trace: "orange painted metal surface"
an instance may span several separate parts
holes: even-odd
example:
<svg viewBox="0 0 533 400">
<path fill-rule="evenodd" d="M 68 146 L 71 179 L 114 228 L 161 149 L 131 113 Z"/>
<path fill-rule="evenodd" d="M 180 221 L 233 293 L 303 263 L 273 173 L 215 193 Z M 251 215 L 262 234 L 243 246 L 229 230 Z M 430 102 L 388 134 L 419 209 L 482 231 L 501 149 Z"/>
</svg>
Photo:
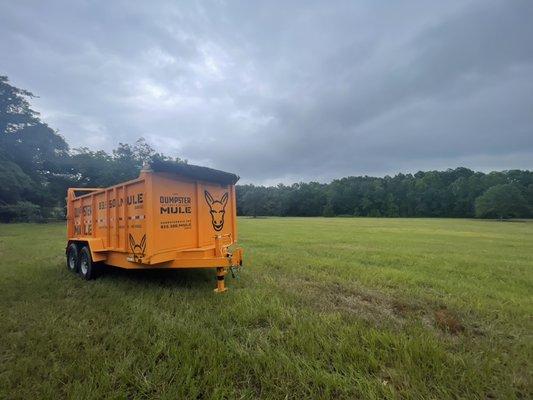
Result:
<svg viewBox="0 0 533 400">
<path fill-rule="evenodd" d="M 194 166 L 180 166 L 178 172 L 168 171 L 163 168 L 159 170 L 143 169 L 137 179 L 102 189 L 85 189 L 69 188 L 67 195 L 67 243 L 78 243 L 89 246 L 93 261 L 128 269 L 151 268 L 219 268 L 218 275 L 225 275 L 228 268 L 242 265 L 242 250 L 236 245 L 237 231 L 235 182 L 190 172 L 197 172 L 193 168 L 227 174 L 222 172 Z"/>
</svg>

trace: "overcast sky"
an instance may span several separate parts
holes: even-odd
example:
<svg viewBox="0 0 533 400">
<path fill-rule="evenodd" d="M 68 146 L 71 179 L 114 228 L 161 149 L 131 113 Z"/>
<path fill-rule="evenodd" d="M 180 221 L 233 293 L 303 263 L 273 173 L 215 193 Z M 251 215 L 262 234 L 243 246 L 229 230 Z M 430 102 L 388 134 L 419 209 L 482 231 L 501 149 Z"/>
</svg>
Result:
<svg viewBox="0 0 533 400">
<path fill-rule="evenodd" d="M 392 1 L 241 1 L 151 1 L 147 2 L 119 1 L 0 1 L 0 74 L 7 74 L 12 83 L 41 96 L 33 103 L 49 126 L 59 130 L 72 147 L 112 150 L 119 142 L 132 142 L 142 136 L 160 152 L 188 159 L 190 163 L 211 166 L 239 174 L 244 182 L 267 183 L 324 180 L 350 175 L 379 175 L 463 166 L 479 170 L 522 168 L 533 169 L 533 0 Z"/>
</svg>

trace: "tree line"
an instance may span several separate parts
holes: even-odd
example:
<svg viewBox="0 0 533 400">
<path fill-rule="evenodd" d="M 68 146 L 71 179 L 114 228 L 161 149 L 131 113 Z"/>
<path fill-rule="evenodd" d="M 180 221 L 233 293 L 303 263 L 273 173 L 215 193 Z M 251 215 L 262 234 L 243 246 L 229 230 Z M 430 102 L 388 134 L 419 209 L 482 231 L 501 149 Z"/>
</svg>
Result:
<svg viewBox="0 0 533 400">
<path fill-rule="evenodd" d="M 347 177 L 324 184 L 315 182 L 269 187 L 250 185 L 237 185 L 238 215 L 261 216 L 348 216 L 393 217 L 468 217 L 501 218 L 516 217 L 525 218 L 533 216 L 533 172 L 517 170 L 487 173 L 475 172 L 466 168 L 458 168 L 445 171 L 431 171 L 412 174 L 399 174 L 393 177 Z M 179 158 L 171 158 L 157 152 L 141 138 L 133 144 L 120 143 L 111 153 L 80 148 L 71 149 L 63 137 L 45 123 L 31 106 L 32 93 L 12 85 L 6 76 L 0 76 L 0 222 L 25 221 L 44 221 L 48 219 L 64 218 L 67 187 L 105 187 L 137 177 L 144 162 L 158 159 L 187 162 Z"/>
<path fill-rule="evenodd" d="M 238 210 L 239 215 L 258 216 L 266 215 L 287 216 L 326 216 L 403 217 L 437 217 L 528 218 L 533 216 L 533 172 L 517 170 L 485 173 L 475 172 L 466 168 L 457 168 L 444 171 L 432 171 L 381 177 L 356 176 L 337 179 L 327 184 L 314 182 L 270 187 L 250 185 L 237 186 Z"/>
</svg>

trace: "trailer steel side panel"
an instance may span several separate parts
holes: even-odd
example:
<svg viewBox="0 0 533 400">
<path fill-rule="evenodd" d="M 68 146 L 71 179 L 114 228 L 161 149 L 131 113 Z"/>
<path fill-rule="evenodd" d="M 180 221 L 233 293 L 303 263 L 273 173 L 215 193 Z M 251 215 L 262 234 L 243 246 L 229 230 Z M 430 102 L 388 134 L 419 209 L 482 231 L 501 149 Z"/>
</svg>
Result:
<svg viewBox="0 0 533 400">
<path fill-rule="evenodd" d="M 237 234 L 235 182 L 239 179 L 235 175 L 201 167 L 178 165 L 171 163 L 159 163 L 143 170 L 137 179 L 103 189 L 69 189 L 67 195 L 67 247 L 72 243 L 89 247 L 93 262 L 101 261 L 114 266 L 133 269 L 146 268 L 217 268 L 217 275 L 223 277 L 229 267 L 242 265 L 242 250 L 236 246 Z"/>
</svg>

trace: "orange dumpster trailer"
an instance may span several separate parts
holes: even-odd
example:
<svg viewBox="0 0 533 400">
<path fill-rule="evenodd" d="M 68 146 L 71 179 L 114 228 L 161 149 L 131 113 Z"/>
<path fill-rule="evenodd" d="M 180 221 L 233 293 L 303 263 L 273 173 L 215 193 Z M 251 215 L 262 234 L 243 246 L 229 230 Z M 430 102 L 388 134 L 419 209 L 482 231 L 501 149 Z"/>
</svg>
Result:
<svg viewBox="0 0 533 400">
<path fill-rule="evenodd" d="M 158 160 L 143 168 L 138 178 L 107 188 L 69 188 L 67 195 L 67 267 L 72 271 L 77 272 L 85 279 L 93 279 L 100 263 L 128 269 L 138 269 L 217 268 L 217 292 L 226 292 L 224 279 L 228 270 L 242 266 L 242 249 L 237 246 L 237 229 L 235 184 L 239 178 L 237 175 L 204 167 Z"/>
</svg>

